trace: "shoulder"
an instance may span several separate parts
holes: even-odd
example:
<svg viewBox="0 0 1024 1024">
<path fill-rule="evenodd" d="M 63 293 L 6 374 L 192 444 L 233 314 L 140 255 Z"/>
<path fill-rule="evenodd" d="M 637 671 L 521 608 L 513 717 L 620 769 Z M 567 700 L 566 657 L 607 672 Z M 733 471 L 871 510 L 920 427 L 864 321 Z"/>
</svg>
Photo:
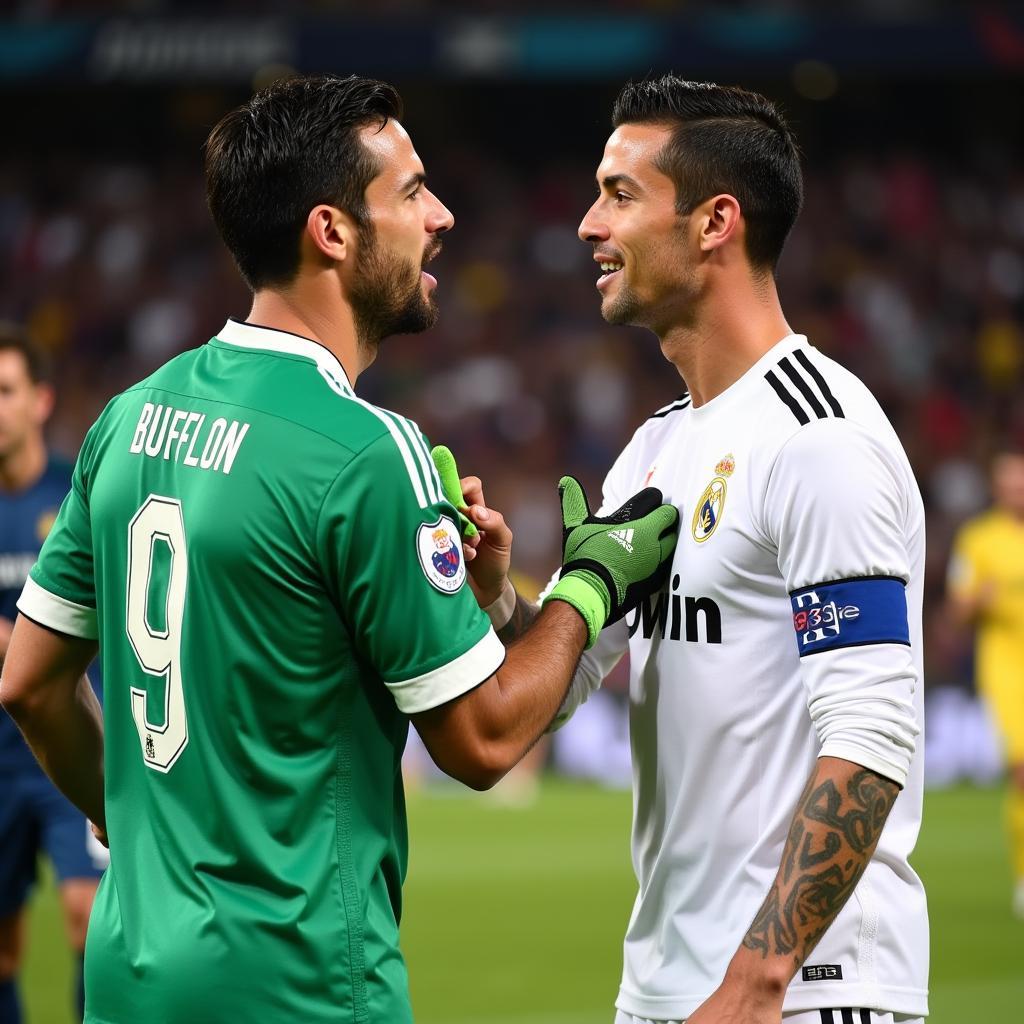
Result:
<svg viewBox="0 0 1024 1024">
<path fill-rule="evenodd" d="M 351 415 L 361 418 L 357 438 L 350 429 L 340 441 L 353 453 L 336 479 L 337 486 L 357 490 L 364 486 L 372 489 L 374 493 L 405 504 L 413 500 L 421 510 L 435 505 L 443 500 L 442 488 L 425 438 L 418 425 L 411 419 L 361 400 L 352 399 L 356 406 Z"/>
<path fill-rule="evenodd" d="M 907 465 L 901 448 L 894 448 L 887 437 L 862 423 L 847 419 L 826 419 L 808 424 L 793 432 L 778 449 L 772 467 L 773 476 L 785 470 L 787 474 L 798 476 L 807 489 L 819 490 L 833 488 L 839 493 L 848 491 L 851 486 L 863 485 L 878 477 L 878 483 L 906 477 Z"/>
<path fill-rule="evenodd" d="M 802 344 L 784 353 L 777 359 L 763 367 L 759 408 L 763 405 L 767 415 L 765 426 L 773 427 L 771 433 L 783 440 L 800 429 L 819 421 L 848 419 L 852 382 L 860 383 L 840 366 L 808 345 Z"/>
<path fill-rule="evenodd" d="M 785 418 L 797 428 L 807 426 L 821 420 L 834 419 L 860 423 L 877 430 L 891 427 L 879 404 L 870 391 L 858 377 L 840 364 L 801 339 L 800 343 L 763 370 L 765 394 Z"/>
<path fill-rule="evenodd" d="M 757 431 L 762 445 L 774 450 L 773 454 L 800 455 L 810 463 L 815 463 L 820 445 L 839 445 L 843 452 L 867 451 L 909 469 L 902 445 L 877 401 L 866 386 L 850 371 L 804 342 L 763 368 L 762 400 L 750 411 L 758 416 Z M 820 457 L 826 461 L 830 453 L 824 452 Z"/>
</svg>

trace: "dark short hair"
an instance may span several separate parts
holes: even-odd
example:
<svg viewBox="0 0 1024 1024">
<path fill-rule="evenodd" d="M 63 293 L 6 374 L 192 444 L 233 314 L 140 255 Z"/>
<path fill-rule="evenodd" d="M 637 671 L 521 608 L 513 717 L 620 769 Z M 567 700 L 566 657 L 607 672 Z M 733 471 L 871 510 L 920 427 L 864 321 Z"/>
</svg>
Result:
<svg viewBox="0 0 1024 1024">
<path fill-rule="evenodd" d="M 671 73 L 626 84 L 613 107 L 612 126 L 635 123 L 664 124 L 673 127 L 672 136 L 661 152 L 655 165 L 675 183 L 677 211 L 684 216 L 709 197 L 726 192 L 737 199 L 746 222 L 746 249 L 752 267 L 773 269 L 803 202 L 802 176 L 795 136 L 779 110 L 766 97 L 737 87 L 687 81 Z"/>
<path fill-rule="evenodd" d="M 377 122 L 382 129 L 389 119 L 402 117 L 402 100 L 394 87 L 384 82 L 353 76 L 321 76 L 288 77 L 255 94 L 248 102 L 226 115 L 212 130 L 204 148 L 208 204 L 215 223 L 247 284 L 254 290 L 273 284 L 288 284 L 299 269 L 301 234 L 310 210 L 321 203 L 336 206 L 349 214 L 362 229 L 370 225 L 364 194 L 367 186 L 382 169 L 357 138 L 359 129 Z"/>
<path fill-rule="evenodd" d="M 34 344 L 26 330 L 18 324 L 0 320 L 0 351 L 16 351 L 23 357 L 30 380 L 36 385 L 50 379 L 48 360 L 38 346 Z"/>
</svg>

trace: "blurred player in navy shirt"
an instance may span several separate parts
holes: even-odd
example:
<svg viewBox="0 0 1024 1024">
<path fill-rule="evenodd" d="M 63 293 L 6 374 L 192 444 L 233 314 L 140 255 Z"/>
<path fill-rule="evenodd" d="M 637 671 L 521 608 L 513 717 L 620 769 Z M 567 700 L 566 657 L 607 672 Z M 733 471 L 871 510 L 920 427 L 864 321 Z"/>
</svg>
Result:
<svg viewBox="0 0 1024 1024">
<path fill-rule="evenodd" d="M 26 902 L 35 879 L 38 854 L 43 850 L 52 862 L 57 877 L 67 933 L 79 963 L 78 1008 L 82 1014 L 81 963 L 89 915 L 98 882 L 106 863 L 106 852 L 93 836 L 85 818 L 51 785 L 10 717 L 0 709 L 0 988 L 0 1024 L 19 1024 L 21 1017 L 15 983 L 24 947 Z M 16 611 L 16 601 L 71 482 L 72 466 L 48 455 L 42 431 L 53 406 L 53 389 L 46 383 L 40 356 L 19 329 L 0 323 L 0 666 L 6 653 Z"/>
</svg>

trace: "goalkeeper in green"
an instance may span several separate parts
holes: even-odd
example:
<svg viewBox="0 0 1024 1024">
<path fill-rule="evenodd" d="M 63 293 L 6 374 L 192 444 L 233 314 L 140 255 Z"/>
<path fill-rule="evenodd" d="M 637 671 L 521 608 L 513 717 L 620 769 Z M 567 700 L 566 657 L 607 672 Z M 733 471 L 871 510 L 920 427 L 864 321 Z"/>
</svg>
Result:
<svg viewBox="0 0 1024 1024">
<path fill-rule="evenodd" d="M 566 693 L 578 656 L 602 628 L 662 582 L 675 541 L 676 512 L 648 489 L 607 521 L 590 517 L 579 485 L 563 479 L 564 576 L 530 633 L 506 650 L 467 584 L 467 561 L 486 571 L 512 539 L 497 513 L 464 551 L 458 523 L 416 424 L 360 399 L 353 387 L 386 335 L 423 331 L 435 321 L 434 279 L 425 269 L 454 220 L 425 184 L 424 168 L 400 122 L 400 100 L 390 85 L 356 78 L 285 79 L 226 116 L 212 132 L 205 151 L 209 204 L 218 228 L 254 294 L 251 312 L 110 401 L 83 445 L 68 496 L 23 592 L 0 686 L 0 696 L 47 772 L 109 842 L 111 864 L 97 895 L 86 946 L 87 1024 L 215 1024 L 252 1020 L 266 1024 L 407 1024 L 412 1018 L 398 933 L 408 840 L 399 761 L 411 720 L 441 768 L 477 789 L 490 786 L 519 759 L 551 721 Z M 99 646 L 107 689 L 104 717 L 82 677 Z M 630 552 L 612 535 L 631 530 Z"/>
</svg>

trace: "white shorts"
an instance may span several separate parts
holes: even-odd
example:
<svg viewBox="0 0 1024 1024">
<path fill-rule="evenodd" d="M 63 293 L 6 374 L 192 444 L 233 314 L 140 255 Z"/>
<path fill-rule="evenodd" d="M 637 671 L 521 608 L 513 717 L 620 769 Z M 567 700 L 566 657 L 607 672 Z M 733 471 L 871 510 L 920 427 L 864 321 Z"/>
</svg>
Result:
<svg viewBox="0 0 1024 1024">
<path fill-rule="evenodd" d="M 783 1013 L 783 1024 L 925 1024 L 923 1018 L 872 1010 L 856 1008 L 830 1008 L 818 1010 Z M 685 1024 L 685 1021 L 655 1021 L 630 1015 L 620 1010 L 616 1015 L 615 1024 Z"/>
</svg>

